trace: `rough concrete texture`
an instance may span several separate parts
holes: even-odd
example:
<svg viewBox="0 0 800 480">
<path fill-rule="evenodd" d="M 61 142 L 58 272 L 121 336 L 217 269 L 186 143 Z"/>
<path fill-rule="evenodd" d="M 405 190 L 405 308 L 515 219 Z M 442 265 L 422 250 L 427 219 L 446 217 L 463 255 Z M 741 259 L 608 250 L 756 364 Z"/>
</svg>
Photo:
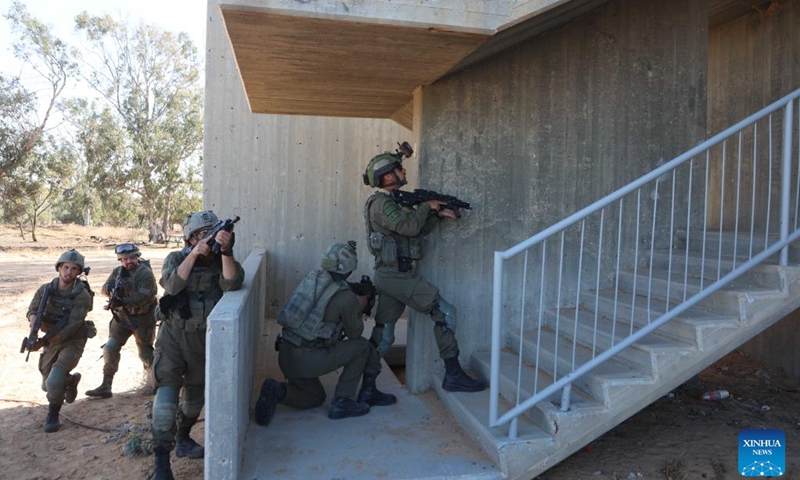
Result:
<svg viewBox="0 0 800 480">
<path fill-rule="evenodd" d="M 746 14 L 731 21 L 714 26 L 709 33 L 708 104 L 708 133 L 713 134 L 800 87 L 800 63 L 796 60 L 800 54 L 800 0 L 788 0 L 750 9 Z M 785 369 L 789 373 L 800 376 L 800 356 L 796 354 L 796 342 L 786 341 L 792 337 L 793 325 L 797 325 L 797 314 L 793 313 L 790 317 L 775 325 L 744 346 L 743 350 L 757 359 Z M 768 124 L 761 123 L 757 155 L 762 156 L 769 154 Z M 780 129 L 783 119 L 778 114 L 773 120 L 773 137 L 776 147 L 773 155 L 780 159 Z M 737 219 L 731 209 L 723 220 L 727 229 L 732 229 Z M 748 158 L 752 158 L 753 142 L 747 136 L 742 147 Z M 752 178 L 752 162 L 743 162 L 742 178 Z M 739 218 L 740 224 L 749 224 L 748 202 L 743 208 Z M 795 138 L 800 138 L 800 122 L 795 111 Z M 762 205 L 768 200 L 766 193 L 758 191 L 757 202 Z M 769 173 L 763 166 L 755 172 L 760 181 Z M 757 226 L 765 226 L 766 216 L 755 216 L 754 221 Z M 726 203 L 732 202 L 735 189 L 727 188 Z M 772 214 L 773 230 L 777 231 L 776 216 L 778 212 L 777 207 Z M 777 201 L 779 193 L 776 182 L 772 200 Z M 745 191 L 741 197 L 748 200 L 750 191 Z M 718 180 L 720 175 L 712 173 L 712 177 Z"/>
<path fill-rule="evenodd" d="M 419 126 L 420 186 L 456 195 L 472 203 L 474 209 L 457 222 L 448 222 L 428 245 L 421 271 L 442 290 L 443 296 L 460 309 L 458 336 L 463 356 L 476 348 L 487 348 L 490 330 L 492 251 L 506 249 L 620 187 L 698 143 L 705 136 L 705 103 L 707 12 L 704 3 L 684 0 L 666 3 L 621 0 L 609 4 L 569 24 L 422 89 Z M 565 260 L 575 266 L 579 241 L 575 235 L 568 238 Z M 409 352 L 417 345 L 411 316 Z M 632 249 L 625 249 L 623 261 L 632 261 Z M 622 239 L 632 237 L 632 227 L 624 228 Z M 538 286 L 539 279 L 532 273 L 529 282 Z"/>
</svg>

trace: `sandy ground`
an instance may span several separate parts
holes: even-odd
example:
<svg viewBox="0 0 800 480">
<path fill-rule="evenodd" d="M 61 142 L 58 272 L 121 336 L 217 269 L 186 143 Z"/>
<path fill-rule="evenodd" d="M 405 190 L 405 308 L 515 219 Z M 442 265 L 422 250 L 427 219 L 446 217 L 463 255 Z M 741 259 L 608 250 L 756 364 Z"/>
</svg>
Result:
<svg viewBox="0 0 800 480">
<path fill-rule="evenodd" d="M 95 321 L 99 334 L 88 341 L 79 365 L 74 371 L 82 374 L 78 399 L 72 404 L 64 405 L 61 412 L 62 427 L 57 433 L 44 434 L 43 425 L 47 411 L 45 394 L 40 388 L 41 377 L 37 368 L 39 353 L 33 351 L 28 362 L 19 351 L 22 340 L 28 333 L 24 315 L 37 287 L 55 277 L 54 263 L 61 251 L 74 246 L 86 257 L 86 265 L 92 268 L 88 278 L 96 293 L 117 263 L 113 250 L 114 243 L 142 240 L 146 233 L 101 228 L 88 230 L 72 227 L 40 230 L 37 244 L 21 241 L 18 231 L 0 227 L 0 331 L 0 362 L 7 367 L 0 372 L 0 478 L 17 479 L 146 479 L 152 475 L 153 456 L 128 456 L 124 448 L 150 439 L 148 413 L 153 396 L 148 393 L 134 341 L 130 339 L 123 349 L 120 367 L 113 384 L 114 396 L 110 399 L 95 399 L 84 396 L 84 391 L 98 386 L 102 380 L 102 345 L 106 342 L 110 315 L 102 308 L 107 300 L 98 294 L 87 320 Z M 202 479 L 203 460 L 173 459 L 173 472 L 181 479 Z M 171 250 L 161 246 L 140 245 L 144 257 L 150 259 L 157 279 L 164 259 Z M 200 422 L 193 431 L 193 437 L 202 444 L 204 423 Z"/>
<path fill-rule="evenodd" d="M 40 376 L 37 369 L 38 352 L 33 354 L 27 364 L 19 350 L 22 339 L 29 333 L 23 316 L 37 286 L 55 277 L 54 262 L 61 250 L 75 246 L 87 257 L 92 287 L 97 291 L 117 261 L 112 250 L 115 242 L 144 240 L 145 232 L 69 227 L 41 229 L 38 245 L 20 240 L 18 231 L 0 225 L 0 357 L 6 367 L 0 374 L 0 479 L 147 479 L 152 473 L 153 457 L 128 455 L 125 448 L 150 439 L 148 413 L 152 398 L 143 387 L 144 380 L 133 340 L 123 348 L 120 369 L 114 380 L 114 398 L 103 400 L 85 398 L 83 391 L 98 386 L 102 379 L 101 346 L 106 340 L 109 315 L 102 308 L 106 300 L 99 296 L 89 317 L 98 327 L 98 336 L 89 340 L 77 370 L 83 375 L 76 403 L 63 406 L 61 431 L 49 435 L 42 431 L 46 410 L 45 394 L 40 389 Z M 664 397 L 542 475 L 539 480 L 706 479 L 720 480 L 737 478 L 737 436 L 742 429 L 783 429 L 787 440 L 787 472 L 782 478 L 800 480 L 800 381 L 735 352 L 709 368 L 696 379 Z M 203 474 L 202 460 L 173 459 L 173 471 L 178 479 L 201 479 Z M 141 246 L 145 258 L 150 258 L 158 279 L 163 258 L 172 250 L 162 246 Z M 701 391 L 726 388 L 732 396 L 714 403 L 696 400 Z M 203 422 L 194 429 L 193 437 L 203 444 Z"/>
</svg>

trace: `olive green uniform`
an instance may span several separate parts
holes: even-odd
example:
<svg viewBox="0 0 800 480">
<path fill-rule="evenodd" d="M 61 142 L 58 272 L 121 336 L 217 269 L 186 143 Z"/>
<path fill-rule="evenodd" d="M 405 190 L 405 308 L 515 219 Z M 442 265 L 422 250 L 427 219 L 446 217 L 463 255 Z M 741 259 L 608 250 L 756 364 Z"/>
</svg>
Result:
<svg viewBox="0 0 800 480">
<path fill-rule="evenodd" d="M 325 307 L 322 321 L 336 324 L 335 331 L 342 332 L 346 339 L 340 339 L 338 334 L 335 339 L 309 341 L 291 333 L 288 328 L 284 327 L 283 339 L 279 349 L 279 365 L 287 380 L 286 395 L 280 403 L 298 409 L 306 409 L 321 405 L 327 396 L 318 377 L 342 367 L 343 369 L 335 389 L 335 397 L 353 398 L 367 364 L 369 372 L 377 374 L 379 370 L 379 360 L 374 349 L 362 335 L 364 327 L 362 318 L 363 314 L 356 295 L 348 289 L 336 292 Z"/>
<path fill-rule="evenodd" d="M 39 370 L 43 378 L 42 388 L 47 394 L 49 404 L 61 405 L 64 400 L 70 371 L 76 367 L 82 355 L 90 330 L 85 319 L 87 314 L 91 309 L 92 297 L 80 280 L 76 280 L 72 288 L 67 290 L 58 290 L 59 278 L 57 277 L 48 284 L 42 285 L 37 291 L 29 306 L 26 318 L 36 314 L 45 288 L 51 286 L 50 294 L 39 331 L 46 333 L 57 324 L 64 314 L 68 312 L 68 321 L 58 334 L 55 342 L 43 347 L 39 362 Z"/>
<path fill-rule="evenodd" d="M 444 303 L 437 288 L 416 272 L 415 263 L 422 258 L 421 238 L 439 223 L 439 218 L 426 201 L 413 208 L 401 207 L 389 194 L 378 192 L 369 198 L 365 207 L 365 220 L 368 224 L 370 248 L 375 255 L 375 275 L 374 282 L 379 294 L 375 317 L 376 325 L 372 332 L 371 341 L 378 349 L 379 355 L 384 355 L 393 341 L 395 325 L 407 305 L 419 312 L 430 315 L 436 324 L 434 334 L 441 359 L 457 358 L 459 354 L 458 344 L 453 331 L 454 319 L 450 321 L 438 306 Z"/>
<path fill-rule="evenodd" d="M 176 425 L 176 415 L 178 429 L 184 428 L 189 429 L 196 422 L 204 404 L 206 333 L 206 319 L 225 292 L 240 289 L 244 279 L 244 270 L 237 261 L 235 278 L 228 280 L 222 276 L 222 259 L 218 256 L 197 259 L 188 279 L 184 280 L 177 273 L 178 268 L 187 256 L 183 251 L 169 253 L 164 262 L 160 283 L 166 294 L 176 296 L 185 292 L 188 298 L 188 307 L 190 311 L 188 318 L 182 318 L 178 308 L 158 315 L 163 318 L 155 345 L 153 368 L 157 391 L 154 403 L 152 426 L 154 445 L 170 449 L 174 439 L 173 429 Z M 178 392 L 183 388 L 180 408 L 178 404 Z"/>
<path fill-rule="evenodd" d="M 109 337 L 103 349 L 104 363 L 103 374 L 113 376 L 118 370 L 120 358 L 120 351 L 132 334 L 135 339 L 140 358 L 145 369 L 150 368 L 153 361 L 153 343 L 155 339 L 155 322 L 154 311 L 156 304 L 157 287 L 154 275 L 148 263 L 141 260 L 136 270 L 130 275 L 127 271 L 122 273 L 123 277 L 117 291 L 117 295 L 121 301 L 121 306 L 113 308 L 114 315 L 109 324 Z M 112 271 L 101 290 L 103 295 L 110 297 L 119 274 L 125 267 L 120 265 Z"/>
</svg>

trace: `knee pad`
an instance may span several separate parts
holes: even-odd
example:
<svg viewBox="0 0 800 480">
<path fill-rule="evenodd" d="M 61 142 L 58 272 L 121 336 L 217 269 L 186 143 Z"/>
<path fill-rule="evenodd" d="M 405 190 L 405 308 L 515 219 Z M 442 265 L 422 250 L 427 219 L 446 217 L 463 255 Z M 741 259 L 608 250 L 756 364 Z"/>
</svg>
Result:
<svg viewBox="0 0 800 480">
<path fill-rule="evenodd" d="M 178 387 L 173 385 L 160 386 L 157 391 L 153 406 L 152 417 L 152 427 L 155 432 L 167 432 L 171 431 L 175 423 L 178 406 Z"/>
<path fill-rule="evenodd" d="M 387 353 L 389 349 L 393 344 L 395 340 L 395 322 L 390 324 L 385 324 L 383 330 L 381 339 L 376 349 L 380 357 L 382 357 Z"/>
<path fill-rule="evenodd" d="M 142 362 L 145 369 L 151 368 L 153 361 L 153 355 L 154 349 L 149 346 L 143 345 L 139 347 L 139 357 Z"/>
<path fill-rule="evenodd" d="M 204 404 L 204 386 L 198 386 L 184 386 L 184 390 L 182 402 L 182 410 L 184 415 L 189 418 L 195 419 L 199 416 Z"/>
<path fill-rule="evenodd" d="M 120 357 L 120 352 L 122 347 L 120 341 L 115 338 L 109 338 L 103 348 L 103 356 L 105 361 L 114 360 L 118 361 Z"/>
<path fill-rule="evenodd" d="M 65 393 L 65 389 L 68 376 L 68 372 L 63 367 L 57 366 L 53 366 L 43 384 L 45 390 L 48 394 L 48 401 L 52 398 L 57 400 L 59 398 L 63 399 Z"/>
<path fill-rule="evenodd" d="M 439 325 L 444 329 L 448 329 L 454 332 L 456 327 L 457 311 L 455 307 L 442 298 L 439 298 L 434 305 L 430 313 L 430 315 L 436 324 Z"/>
</svg>

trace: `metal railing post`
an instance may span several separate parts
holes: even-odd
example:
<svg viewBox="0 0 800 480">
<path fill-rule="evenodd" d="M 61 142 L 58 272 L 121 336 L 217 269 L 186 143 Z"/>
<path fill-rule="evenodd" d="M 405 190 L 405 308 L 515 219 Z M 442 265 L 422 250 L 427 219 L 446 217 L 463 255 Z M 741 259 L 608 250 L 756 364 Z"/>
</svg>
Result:
<svg viewBox="0 0 800 480">
<path fill-rule="evenodd" d="M 503 257 L 501 252 L 494 252 L 494 261 L 493 293 L 492 316 L 491 362 L 490 371 L 490 381 L 489 386 L 490 390 L 489 407 L 490 424 L 496 421 L 498 417 L 499 395 L 500 344 L 501 334 L 501 324 L 500 320 L 501 316 L 502 298 Z"/>
<path fill-rule="evenodd" d="M 784 111 L 782 157 L 781 207 L 780 220 L 780 240 L 785 241 L 789 234 L 790 200 L 791 195 L 790 191 L 791 185 L 791 160 L 793 120 L 793 106 L 794 100 L 790 100 L 786 105 Z M 789 246 L 787 245 L 781 250 L 780 257 L 780 266 L 788 266 L 788 256 Z"/>
</svg>

